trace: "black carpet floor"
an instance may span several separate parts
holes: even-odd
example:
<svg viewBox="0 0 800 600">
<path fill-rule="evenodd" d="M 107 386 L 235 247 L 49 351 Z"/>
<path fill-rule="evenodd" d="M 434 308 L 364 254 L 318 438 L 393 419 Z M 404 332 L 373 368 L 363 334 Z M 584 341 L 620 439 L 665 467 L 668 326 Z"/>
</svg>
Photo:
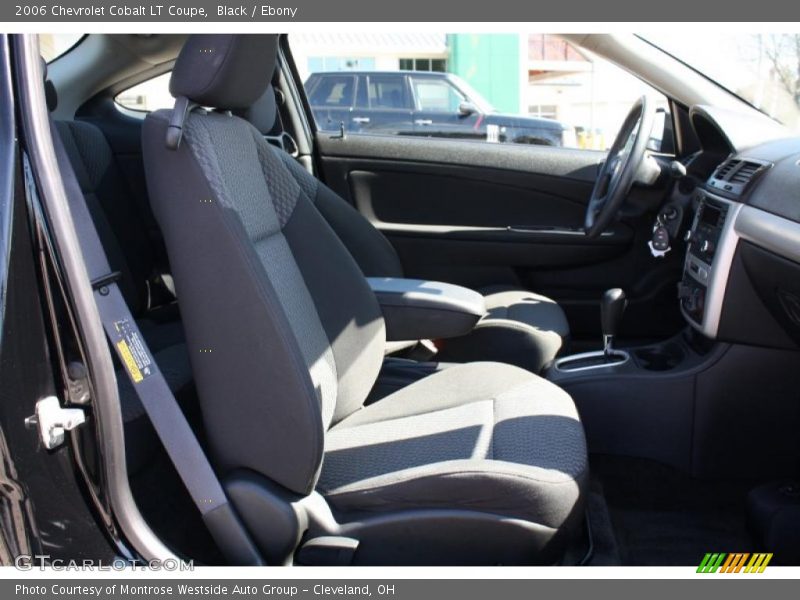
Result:
<svg viewBox="0 0 800 600">
<path fill-rule="evenodd" d="M 144 518 L 170 549 L 187 558 L 193 558 L 198 565 L 218 565 L 224 563 L 202 519 L 201 515 L 179 477 L 168 457 L 164 454 L 158 454 L 149 466 L 131 478 L 131 488 L 138 506 Z"/>
<path fill-rule="evenodd" d="M 592 518 L 595 538 L 604 540 L 607 548 L 609 535 L 607 528 L 611 526 L 621 564 L 631 566 L 697 566 L 707 552 L 753 551 L 754 545 L 746 529 L 745 497 L 753 482 L 703 481 L 694 479 L 668 466 L 649 460 L 593 455 L 591 462 L 593 477 L 600 484 L 608 509 L 609 523 L 603 523 L 602 518 Z M 601 563 L 593 560 L 591 564 L 612 564 L 604 561 L 613 560 L 607 552 L 600 555 Z M 590 517 L 592 507 L 590 494 Z"/>
</svg>

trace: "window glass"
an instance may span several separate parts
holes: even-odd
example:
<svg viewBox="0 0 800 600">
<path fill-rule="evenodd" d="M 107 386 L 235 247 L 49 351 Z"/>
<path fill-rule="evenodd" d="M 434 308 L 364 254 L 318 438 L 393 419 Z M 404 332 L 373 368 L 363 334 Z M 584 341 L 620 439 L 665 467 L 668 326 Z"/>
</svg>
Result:
<svg viewBox="0 0 800 600">
<path fill-rule="evenodd" d="M 557 117 L 558 111 L 557 105 L 553 104 L 534 104 L 529 106 L 528 112 L 531 116 L 554 119 Z"/>
<path fill-rule="evenodd" d="M 39 46 L 41 55 L 48 64 L 71 49 L 83 38 L 85 34 L 79 33 L 67 33 L 63 34 L 39 34 Z"/>
<path fill-rule="evenodd" d="M 399 75 L 393 76 L 368 76 L 368 93 L 369 107 L 380 109 L 399 109 L 406 108 L 408 104 L 406 99 L 405 78 Z"/>
<path fill-rule="evenodd" d="M 647 40 L 691 66 L 719 85 L 730 91 L 790 128 L 795 134 L 800 133 L 800 33 L 760 33 L 756 34 L 732 33 L 720 27 L 698 36 L 679 36 L 653 32 L 646 36 Z"/>
<path fill-rule="evenodd" d="M 597 150 L 608 149 L 635 100 L 647 93 L 663 112 L 651 136 L 651 149 L 669 151 L 673 146 L 667 99 L 631 74 L 553 34 L 529 33 L 477 34 L 418 32 L 401 34 L 385 33 L 290 34 L 291 50 L 310 99 L 318 128 L 337 132 L 343 122 L 347 131 L 356 134 L 404 135 L 493 143 L 535 144 Z M 401 112 L 390 111 L 404 106 L 413 112 L 410 119 L 401 118 Z M 401 72 L 409 76 L 406 83 L 399 76 Z M 353 71 L 351 80 L 342 71 Z"/>
<path fill-rule="evenodd" d="M 446 72 L 446 66 L 447 62 L 445 58 L 401 58 L 399 61 L 399 66 L 400 70 L 421 71 Z"/>
<path fill-rule="evenodd" d="M 140 83 L 118 94 L 115 99 L 118 105 L 130 110 L 148 112 L 165 108 L 172 108 L 174 104 L 174 99 L 169 91 L 169 81 L 171 73 L 166 73 Z"/>
<path fill-rule="evenodd" d="M 312 106 L 333 107 L 350 107 L 353 102 L 353 97 L 355 81 L 354 77 L 349 75 L 327 74 L 326 76 L 318 75 L 312 85 L 312 89 L 309 92 L 309 99 Z"/>
<path fill-rule="evenodd" d="M 412 79 L 417 108 L 424 111 L 457 112 L 460 104 L 467 99 L 460 93 L 446 80 L 433 80 L 414 78 Z"/>
</svg>

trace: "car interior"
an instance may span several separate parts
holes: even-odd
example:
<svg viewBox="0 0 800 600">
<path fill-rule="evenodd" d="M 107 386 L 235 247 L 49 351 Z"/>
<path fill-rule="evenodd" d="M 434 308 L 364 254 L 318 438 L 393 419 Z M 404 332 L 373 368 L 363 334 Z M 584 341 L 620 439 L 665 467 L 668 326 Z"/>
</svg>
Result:
<svg viewBox="0 0 800 600">
<path fill-rule="evenodd" d="M 609 151 L 317 131 L 286 35 L 88 35 L 46 67 L 45 95 L 62 172 L 76 180 L 121 291 L 151 353 L 206 451 L 237 514 L 265 562 L 274 565 L 697 565 L 708 551 L 774 552 L 774 564 L 800 564 L 800 353 L 800 139 L 764 115 L 716 89 L 684 65 L 606 34 L 564 37 L 616 62 L 666 96 L 670 153 L 648 146 L 658 110 L 646 95 L 633 105 Z M 146 525 L 175 553 L 211 565 L 228 561 L 210 536 L 119 361 L 115 360 L 129 486 Z M 175 108 L 136 113 L 115 103 L 118 93 L 167 72 Z"/>
</svg>

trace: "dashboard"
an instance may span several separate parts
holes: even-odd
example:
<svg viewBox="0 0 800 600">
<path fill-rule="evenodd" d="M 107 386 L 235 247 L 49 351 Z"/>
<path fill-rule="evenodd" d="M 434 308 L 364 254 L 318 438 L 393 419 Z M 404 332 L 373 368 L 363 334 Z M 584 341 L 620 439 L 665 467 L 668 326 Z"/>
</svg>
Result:
<svg viewBox="0 0 800 600">
<path fill-rule="evenodd" d="M 692 124 L 703 148 L 692 160 L 695 171 L 707 176 L 692 194 L 696 209 L 692 225 L 686 236 L 687 250 L 679 293 L 681 311 L 689 324 L 709 338 L 771 347 L 792 348 L 800 346 L 800 138 L 783 138 L 752 141 L 750 145 L 734 142 L 730 133 L 707 107 L 695 107 L 691 112 Z M 734 122 L 733 128 L 741 128 L 741 122 Z"/>
</svg>

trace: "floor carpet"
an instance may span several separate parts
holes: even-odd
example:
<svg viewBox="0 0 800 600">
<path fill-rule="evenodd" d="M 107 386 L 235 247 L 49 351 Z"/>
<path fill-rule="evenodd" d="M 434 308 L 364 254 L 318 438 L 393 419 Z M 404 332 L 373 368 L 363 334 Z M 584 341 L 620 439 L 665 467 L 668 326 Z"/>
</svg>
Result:
<svg viewBox="0 0 800 600">
<path fill-rule="evenodd" d="M 746 528 L 745 501 L 747 491 L 753 486 L 753 482 L 737 481 L 702 481 L 694 479 L 671 467 L 649 460 L 602 456 L 593 456 L 591 462 L 592 474 L 601 484 L 622 565 L 634 566 L 650 565 L 661 566 L 683 566 L 698 565 L 706 552 L 752 551 L 756 548 Z M 601 532 L 602 526 L 594 527 Z"/>
</svg>

